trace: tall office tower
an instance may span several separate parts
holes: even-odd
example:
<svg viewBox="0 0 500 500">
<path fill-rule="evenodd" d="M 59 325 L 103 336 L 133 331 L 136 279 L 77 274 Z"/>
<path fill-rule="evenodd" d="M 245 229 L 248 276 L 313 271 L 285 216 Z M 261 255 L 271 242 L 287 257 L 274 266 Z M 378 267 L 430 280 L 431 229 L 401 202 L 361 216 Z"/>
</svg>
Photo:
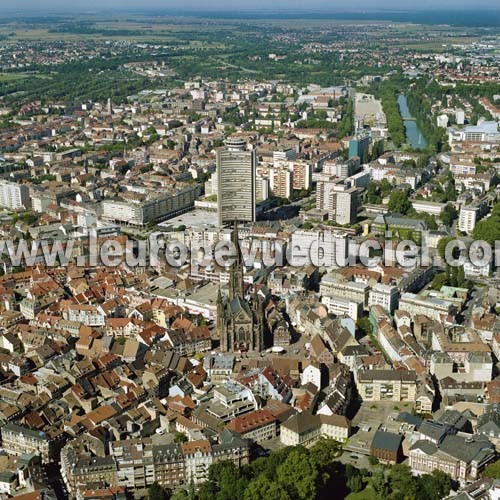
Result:
<svg viewBox="0 0 500 500">
<path fill-rule="evenodd" d="M 241 222 L 252 222 L 256 220 L 256 203 L 255 184 L 257 157 L 255 151 L 248 150 L 244 141 L 237 138 L 227 138 L 225 147 L 217 151 L 218 201 L 218 218 L 219 226 L 236 221 Z"/>
</svg>

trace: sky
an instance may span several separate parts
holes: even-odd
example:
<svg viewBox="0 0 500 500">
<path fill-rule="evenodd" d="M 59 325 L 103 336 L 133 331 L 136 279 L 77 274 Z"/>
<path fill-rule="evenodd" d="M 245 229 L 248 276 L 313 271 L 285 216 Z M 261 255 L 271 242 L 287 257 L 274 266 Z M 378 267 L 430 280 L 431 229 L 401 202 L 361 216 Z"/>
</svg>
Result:
<svg viewBox="0 0 500 500">
<path fill-rule="evenodd" d="M 278 0 L 229 0 L 102 0 L 0 0 L 0 11 L 14 11 L 29 15 L 35 13 L 72 11 L 89 12 L 93 10 L 103 10 L 114 9 L 125 10 L 172 9 L 178 11 L 200 9 L 204 11 L 226 9 L 231 11 L 264 9 L 273 11 L 284 10 L 298 10 L 353 11 L 359 9 L 373 11 L 388 10 L 465 9 L 500 9 L 500 0 L 444 0 L 351 0 L 347 1 L 331 0 Z"/>
</svg>

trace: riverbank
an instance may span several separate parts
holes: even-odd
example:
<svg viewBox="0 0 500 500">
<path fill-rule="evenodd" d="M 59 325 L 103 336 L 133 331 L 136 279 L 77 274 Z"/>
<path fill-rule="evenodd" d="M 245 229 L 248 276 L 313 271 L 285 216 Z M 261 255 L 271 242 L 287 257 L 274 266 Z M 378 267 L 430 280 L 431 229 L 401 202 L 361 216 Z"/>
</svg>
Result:
<svg viewBox="0 0 500 500">
<path fill-rule="evenodd" d="M 426 149 L 428 145 L 427 141 L 418 126 L 415 120 L 411 115 L 408 105 L 406 95 L 400 94 L 397 100 L 399 108 L 399 111 L 404 123 L 405 133 L 408 143 L 414 149 Z"/>
</svg>

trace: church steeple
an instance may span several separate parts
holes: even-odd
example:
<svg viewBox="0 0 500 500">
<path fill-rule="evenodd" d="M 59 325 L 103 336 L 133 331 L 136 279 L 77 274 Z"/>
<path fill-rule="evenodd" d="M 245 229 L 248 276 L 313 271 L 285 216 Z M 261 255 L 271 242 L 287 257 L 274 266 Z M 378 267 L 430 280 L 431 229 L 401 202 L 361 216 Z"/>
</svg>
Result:
<svg viewBox="0 0 500 500">
<path fill-rule="evenodd" d="M 216 304 L 217 312 L 217 317 L 216 324 L 220 340 L 220 345 L 223 352 L 228 352 L 228 342 L 226 324 L 225 305 L 222 296 L 221 290 L 219 285 Z"/>
<path fill-rule="evenodd" d="M 233 227 L 231 240 L 236 250 L 236 258 L 230 270 L 229 289 L 229 299 L 230 301 L 237 297 L 244 298 L 244 268 L 243 270 L 244 265 L 243 258 L 239 243 L 237 222 L 235 220 Z"/>
</svg>

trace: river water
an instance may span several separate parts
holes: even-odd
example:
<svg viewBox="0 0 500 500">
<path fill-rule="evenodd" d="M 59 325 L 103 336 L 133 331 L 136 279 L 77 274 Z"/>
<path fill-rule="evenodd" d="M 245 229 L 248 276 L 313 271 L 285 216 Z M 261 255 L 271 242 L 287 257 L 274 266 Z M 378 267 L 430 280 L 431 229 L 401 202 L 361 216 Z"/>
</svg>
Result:
<svg viewBox="0 0 500 500">
<path fill-rule="evenodd" d="M 405 132 L 408 142 L 414 149 L 425 149 L 427 146 L 427 142 L 425 138 L 418 127 L 408 108 L 406 96 L 402 95 L 398 95 L 398 101 L 399 109 L 401 116 L 404 120 Z"/>
</svg>

